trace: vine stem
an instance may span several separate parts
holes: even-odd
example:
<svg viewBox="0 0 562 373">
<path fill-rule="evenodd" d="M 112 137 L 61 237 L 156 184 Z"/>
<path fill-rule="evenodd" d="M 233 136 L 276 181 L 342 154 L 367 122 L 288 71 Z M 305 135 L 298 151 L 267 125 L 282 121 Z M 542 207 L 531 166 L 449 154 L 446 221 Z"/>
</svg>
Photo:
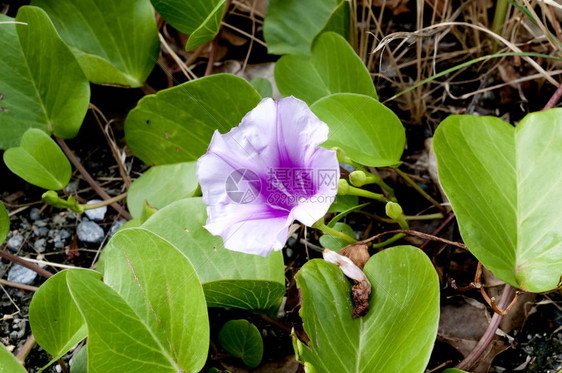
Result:
<svg viewBox="0 0 562 373">
<path fill-rule="evenodd" d="M 444 208 L 440 203 L 430 196 L 414 181 L 404 172 L 397 168 L 393 168 L 394 171 L 400 176 L 412 187 L 426 199 L 430 202 L 441 211 L 444 215 L 446 214 L 446 210 Z"/>
<path fill-rule="evenodd" d="M 63 151 L 72 163 L 78 170 L 82 176 L 86 181 L 103 200 L 110 200 L 111 198 L 100 186 L 87 171 L 84 167 L 72 152 L 64 140 L 60 138 L 54 137 Z M 129 212 L 125 210 L 122 206 L 115 202 L 110 205 L 127 220 L 133 219 Z"/>
<path fill-rule="evenodd" d="M 327 234 L 340 238 L 348 242 L 353 243 L 358 242 L 354 238 L 344 233 L 329 227 L 323 223 L 319 222 L 318 222 L 313 225 L 313 228 L 316 228 Z"/>
<path fill-rule="evenodd" d="M 493 338 L 503 316 L 495 312 L 486 331 L 476 346 L 468 356 L 456 366 L 457 369 L 466 370 L 470 369 L 481 357 L 485 352 Z M 503 291 L 499 304 L 499 309 L 505 309 L 510 301 L 513 293 L 513 288 L 508 284 L 506 284 Z"/>
<path fill-rule="evenodd" d="M 562 96 L 562 83 L 557 89 L 545 106 L 543 109 L 543 110 L 547 110 L 553 108 L 559 101 Z"/>
<path fill-rule="evenodd" d="M 29 269 L 35 272 L 45 278 L 49 278 L 54 275 L 46 270 L 15 255 L 3 250 L 0 250 L 0 257 L 11 261 Z"/>
</svg>

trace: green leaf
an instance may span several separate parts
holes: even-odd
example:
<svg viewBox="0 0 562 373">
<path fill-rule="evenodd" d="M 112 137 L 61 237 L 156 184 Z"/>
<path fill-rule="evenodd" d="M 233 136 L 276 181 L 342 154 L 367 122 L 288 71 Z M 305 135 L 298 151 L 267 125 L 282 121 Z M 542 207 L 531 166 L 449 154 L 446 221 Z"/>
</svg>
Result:
<svg viewBox="0 0 562 373">
<path fill-rule="evenodd" d="M 220 23 L 224 14 L 226 1 L 224 0 L 200 0 L 196 1 L 190 0 L 151 0 L 153 6 L 164 19 L 177 30 L 190 35 L 186 46 L 186 50 L 192 50 L 205 43 L 211 40 L 217 35 L 220 28 Z"/>
<path fill-rule="evenodd" d="M 119 295 L 124 303 L 130 306 L 136 317 L 135 323 L 146 328 L 151 338 L 139 338 L 139 343 L 144 343 L 166 359 L 166 364 L 178 371 L 198 372 L 204 365 L 207 357 L 209 334 L 209 324 L 204 294 L 198 278 L 188 258 L 169 242 L 153 233 L 141 228 L 131 228 L 116 233 L 104 250 L 105 252 L 104 282 Z M 90 334 L 88 342 L 89 356 L 92 357 L 92 338 Z M 138 355 L 146 362 L 154 361 L 148 356 Z M 93 320 L 101 326 L 106 321 Z"/>
<path fill-rule="evenodd" d="M 10 353 L 3 345 L 0 349 L 0 373 L 24 373 L 28 372 L 25 369 L 18 361 L 12 353 Z"/>
<path fill-rule="evenodd" d="M 241 359 L 249 367 L 254 368 L 258 366 L 261 362 L 263 354 L 263 341 L 260 333 L 256 326 L 243 319 L 238 320 L 231 320 L 224 324 L 219 333 L 219 341 L 221 345 L 230 355 Z"/>
<path fill-rule="evenodd" d="M 297 341 L 296 347 L 298 355 L 317 372 L 365 372 L 390 373 L 405 372 L 410 373 L 423 372 L 428 362 L 437 332 L 439 313 L 439 281 L 432 264 L 423 252 L 413 246 L 399 246 L 384 250 L 376 254 L 367 262 L 364 271 L 373 287 L 370 299 L 370 309 L 366 316 L 352 319 L 351 285 L 337 266 L 319 259 L 312 260 L 305 264 L 296 275 L 297 283 L 302 292 L 302 307 L 300 312 L 306 333 L 310 339 L 309 347 Z"/>
<path fill-rule="evenodd" d="M 125 300 L 108 285 L 99 280 L 99 274 L 89 271 L 77 269 L 68 270 L 67 277 L 68 288 L 72 296 L 88 325 L 88 371 L 95 372 L 123 372 L 123 366 L 128 371 L 142 371 L 177 372 L 178 370 L 166 347 L 171 346 L 162 346 L 149 328 Z"/>
<path fill-rule="evenodd" d="M 310 55 L 310 47 L 315 37 L 323 30 L 337 31 L 344 36 L 348 34 L 348 21 L 345 22 L 344 15 L 349 13 L 349 2 L 342 0 L 269 0 L 264 23 L 264 35 L 270 54 L 281 54 Z"/>
<path fill-rule="evenodd" d="M 28 128 L 37 128 L 63 138 L 72 138 L 77 134 L 88 108 L 90 93 L 89 85 L 73 54 L 59 37 L 47 15 L 40 8 L 25 6 L 19 9 L 16 21 L 26 23 L 17 25 L 9 23 L 1 24 L 2 36 L 0 44 L 0 93 L 3 97 L 0 101 L 0 149 L 6 149 L 18 145 L 23 134 Z M 7 22 L 15 20 L 0 13 L 0 21 Z"/>
<path fill-rule="evenodd" d="M 268 79 L 259 77 L 255 78 L 250 82 L 252 85 L 260 95 L 260 96 L 264 98 L 273 96 L 273 89 L 271 83 Z"/>
<path fill-rule="evenodd" d="M 141 87 L 158 60 L 159 49 L 159 41 L 154 12 L 149 0 L 84 0 L 80 1 L 68 0 L 33 0 L 32 4 L 43 8 L 49 15 L 62 39 L 71 47 L 83 70 L 90 81 L 97 84 L 115 84 L 134 87 Z M 61 64 L 56 67 L 66 66 Z"/>
<path fill-rule="evenodd" d="M 67 278 L 69 271 L 62 271 L 48 279 L 34 294 L 30 304 L 29 315 L 30 324 L 32 332 L 37 342 L 45 351 L 54 356 L 51 363 L 66 354 L 70 349 L 87 336 L 87 330 L 86 325 L 68 289 Z M 102 275 L 88 270 L 88 274 L 99 279 Z"/>
<path fill-rule="evenodd" d="M 336 195 L 335 201 L 333 202 L 328 211 L 329 213 L 336 212 L 342 212 L 354 207 L 358 205 L 358 197 L 349 195 Z"/>
<path fill-rule="evenodd" d="M 72 359 L 72 363 L 70 367 L 70 373 L 88 373 L 87 370 L 87 347 L 83 346 L 74 356 Z"/>
<path fill-rule="evenodd" d="M 450 116 L 440 125 L 434 136 L 434 147 L 438 162 L 439 177 L 456 215 L 463 240 L 479 261 L 499 278 L 513 286 L 527 291 L 542 292 L 556 288 L 562 275 L 562 236 L 559 228 L 562 223 L 562 189 L 558 186 L 562 171 L 562 109 L 554 109 L 543 112 L 530 114 L 523 119 L 516 128 L 497 118 L 469 116 Z"/>
<path fill-rule="evenodd" d="M 136 108 L 129 113 L 125 123 L 125 134 L 128 145 L 132 152 L 146 164 L 165 164 L 194 161 L 206 152 L 213 134 L 216 129 L 223 133 L 238 125 L 243 117 L 259 103 L 261 98 L 252 86 L 242 78 L 227 74 L 217 74 L 188 82 L 172 88 L 163 90 L 154 95 L 147 96 L 140 100 Z"/>
<path fill-rule="evenodd" d="M 176 164 L 156 166 L 150 169 L 132 183 L 128 192 L 127 199 L 127 205 L 130 212 L 133 217 L 140 217 L 144 202 L 147 201 L 151 207 L 159 209 L 177 200 L 193 196 L 197 190 L 198 184 L 195 172 L 196 170 L 196 162 L 185 162 Z"/>
<path fill-rule="evenodd" d="M 335 237 L 329 234 L 323 234 L 319 240 L 322 247 L 327 248 L 333 251 L 337 251 L 350 244 L 347 241 L 337 237 Z M 352 228 L 347 224 L 338 222 L 334 224 L 333 229 L 346 234 L 351 237 L 355 237 L 355 234 Z"/>
<path fill-rule="evenodd" d="M 260 256 L 231 251 L 224 248 L 222 238 L 212 235 L 203 227 L 207 218 L 206 207 L 202 202 L 201 198 L 188 198 L 173 203 L 160 210 L 144 223 L 143 227 L 158 234 L 171 242 L 188 257 L 195 269 L 204 289 L 208 307 L 234 307 L 275 314 L 278 309 L 285 291 L 284 266 L 281 251 L 271 253 L 268 257 L 264 258 Z"/>
<path fill-rule="evenodd" d="M 377 95 L 370 75 L 366 67 L 345 39 L 341 36 L 333 32 L 327 32 L 320 35 L 313 44 L 312 53 L 310 57 L 291 55 L 284 56 L 275 64 L 275 79 L 280 93 L 285 96 L 293 95 L 298 98 L 303 100 L 310 105 L 321 98 L 334 93 L 354 93 L 367 95 L 376 99 Z"/>
<path fill-rule="evenodd" d="M 448 368 L 443 371 L 443 373 L 468 373 L 468 372 L 454 368 Z"/>
<path fill-rule="evenodd" d="M 44 132 L 38 129 L 31 128 L 24 133 L 19 147 L 11 148 L 4 152 L 4 160 L 8 168 L 18 176 L 30 183 L 45 189 L 52 189 L 56 190 L 63 189 L 68 183 L 70 179 L 72 170 L 69 161 L 54 141 Z"/>
<path fill-rule="evenodd" d="M 349 158 L 358 163 L 368 166 L 379 167 L 392 166 L 400 163 L 400 158 L 404 148 L 405 140 L 405 131 L 398 117 L 389 109 L 372 97 L 349 93 L 338 93 L 323 98 L 311 105 L 311 110 L 323 121 L 328 124 L 330 129 L 328 141 L 321 145 L 326 148 L 337 147 L 341 148 Z"/>
<path fill-rule="evenodd" d="M 9 215 L 3 203 L 0 200 L 0 244 L 2 244 L 5 240 L 9 232 L 10 224 L 10 220 Z"/>
</svg>

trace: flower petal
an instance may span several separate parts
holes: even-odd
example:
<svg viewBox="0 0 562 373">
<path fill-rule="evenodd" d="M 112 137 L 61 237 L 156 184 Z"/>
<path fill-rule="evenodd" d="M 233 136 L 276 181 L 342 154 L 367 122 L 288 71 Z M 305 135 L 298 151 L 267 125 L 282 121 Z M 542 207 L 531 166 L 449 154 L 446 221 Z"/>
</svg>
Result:
<svg viewBox="0 0 562 373">
<path fill-rule="evenodd" d="M 208 223 L 205 227 L 208 231 L 214 235 L 220 235 L 223 239 L 225 248 L 230 250 L 243 252 L 257 255 L 266 256 L 273 250 L 277 251 L 282 249 L 287 239 L 288 230 L 294 218 L 283 212 L 275 213 L 271 211 L 269 206 L 254 204 L 236 206 L 231 204 L 227 205 L 209 206 L 207 210 L 209 215 Z"/>
</svg>

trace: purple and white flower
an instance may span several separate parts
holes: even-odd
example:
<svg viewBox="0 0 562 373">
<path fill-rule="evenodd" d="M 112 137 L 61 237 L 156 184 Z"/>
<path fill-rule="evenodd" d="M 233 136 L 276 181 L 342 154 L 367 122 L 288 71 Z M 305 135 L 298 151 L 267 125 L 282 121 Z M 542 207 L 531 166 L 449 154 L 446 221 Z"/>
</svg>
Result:
<svg viewBox="0 0 562 373">
<path fill-rule="evenodd" d="M 227 249 L 266 256 L 273 250 L 281 250 L 286 242 L 290 225 L 296 220 L 310 227 L 325 215 L 337 192 L 337 182 L 340 175 L 336 152 L 318 146 L 328 139 L 328 126 L 314 115 L 304 102 L 293 97 L 289 97 L 277 101 L 267 98 L 245 116 L 239 126 L 224 134 L 215 131 L 207 152 L 197 162 L 197 173 L 208 215 L 206 229 L 214 235 L 220 235 Z"/>
</svg>

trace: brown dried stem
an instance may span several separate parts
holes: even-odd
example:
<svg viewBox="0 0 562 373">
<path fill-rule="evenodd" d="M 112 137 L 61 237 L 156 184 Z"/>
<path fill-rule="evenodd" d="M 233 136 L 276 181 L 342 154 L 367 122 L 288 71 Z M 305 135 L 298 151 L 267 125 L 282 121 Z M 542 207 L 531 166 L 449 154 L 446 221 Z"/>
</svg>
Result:
<svg viewBox="0 0 562 373">
<path fill-rule="evenodd" d="M 54 275 L 50 272 L 40 267 L 21 258 L 13 254 L 7 252 L 3 250 L 0 250 L 0 257 L 11 261 L 29 269 L 34 271 L 41 276 L 47 278 L 49 278 Z"/>
<path fill-rule="evenodd" d="M 481 357 L 484 354 L 495 335 L 497 329 L 503 316 L 498 313 L 494 313 L 491 321 L 486 331 L 476 346 L 468 356 L 455 367 L 458 369 L 465 370 L 469 370 Z M 506 308 L 510 300 L 513 293 L 513 288 L 508 284 L 506 284 L 503 291 L 499 304 L 499 308 Z"/>
<path fill-rule="evenodd" d="M 112 199 L 100 186 L 87 171 L 73 153 L 63 139 L 55 137 L 59 145 L 71 162 L 78 170 L 82 176 L 86 181 L 103 200 L 107 200 Z M 122 216 L 127 220 L 131 220 L 132 216 L 122 206 L 117 203 L 112 203 L 111 206 Z"/>
</svg>

